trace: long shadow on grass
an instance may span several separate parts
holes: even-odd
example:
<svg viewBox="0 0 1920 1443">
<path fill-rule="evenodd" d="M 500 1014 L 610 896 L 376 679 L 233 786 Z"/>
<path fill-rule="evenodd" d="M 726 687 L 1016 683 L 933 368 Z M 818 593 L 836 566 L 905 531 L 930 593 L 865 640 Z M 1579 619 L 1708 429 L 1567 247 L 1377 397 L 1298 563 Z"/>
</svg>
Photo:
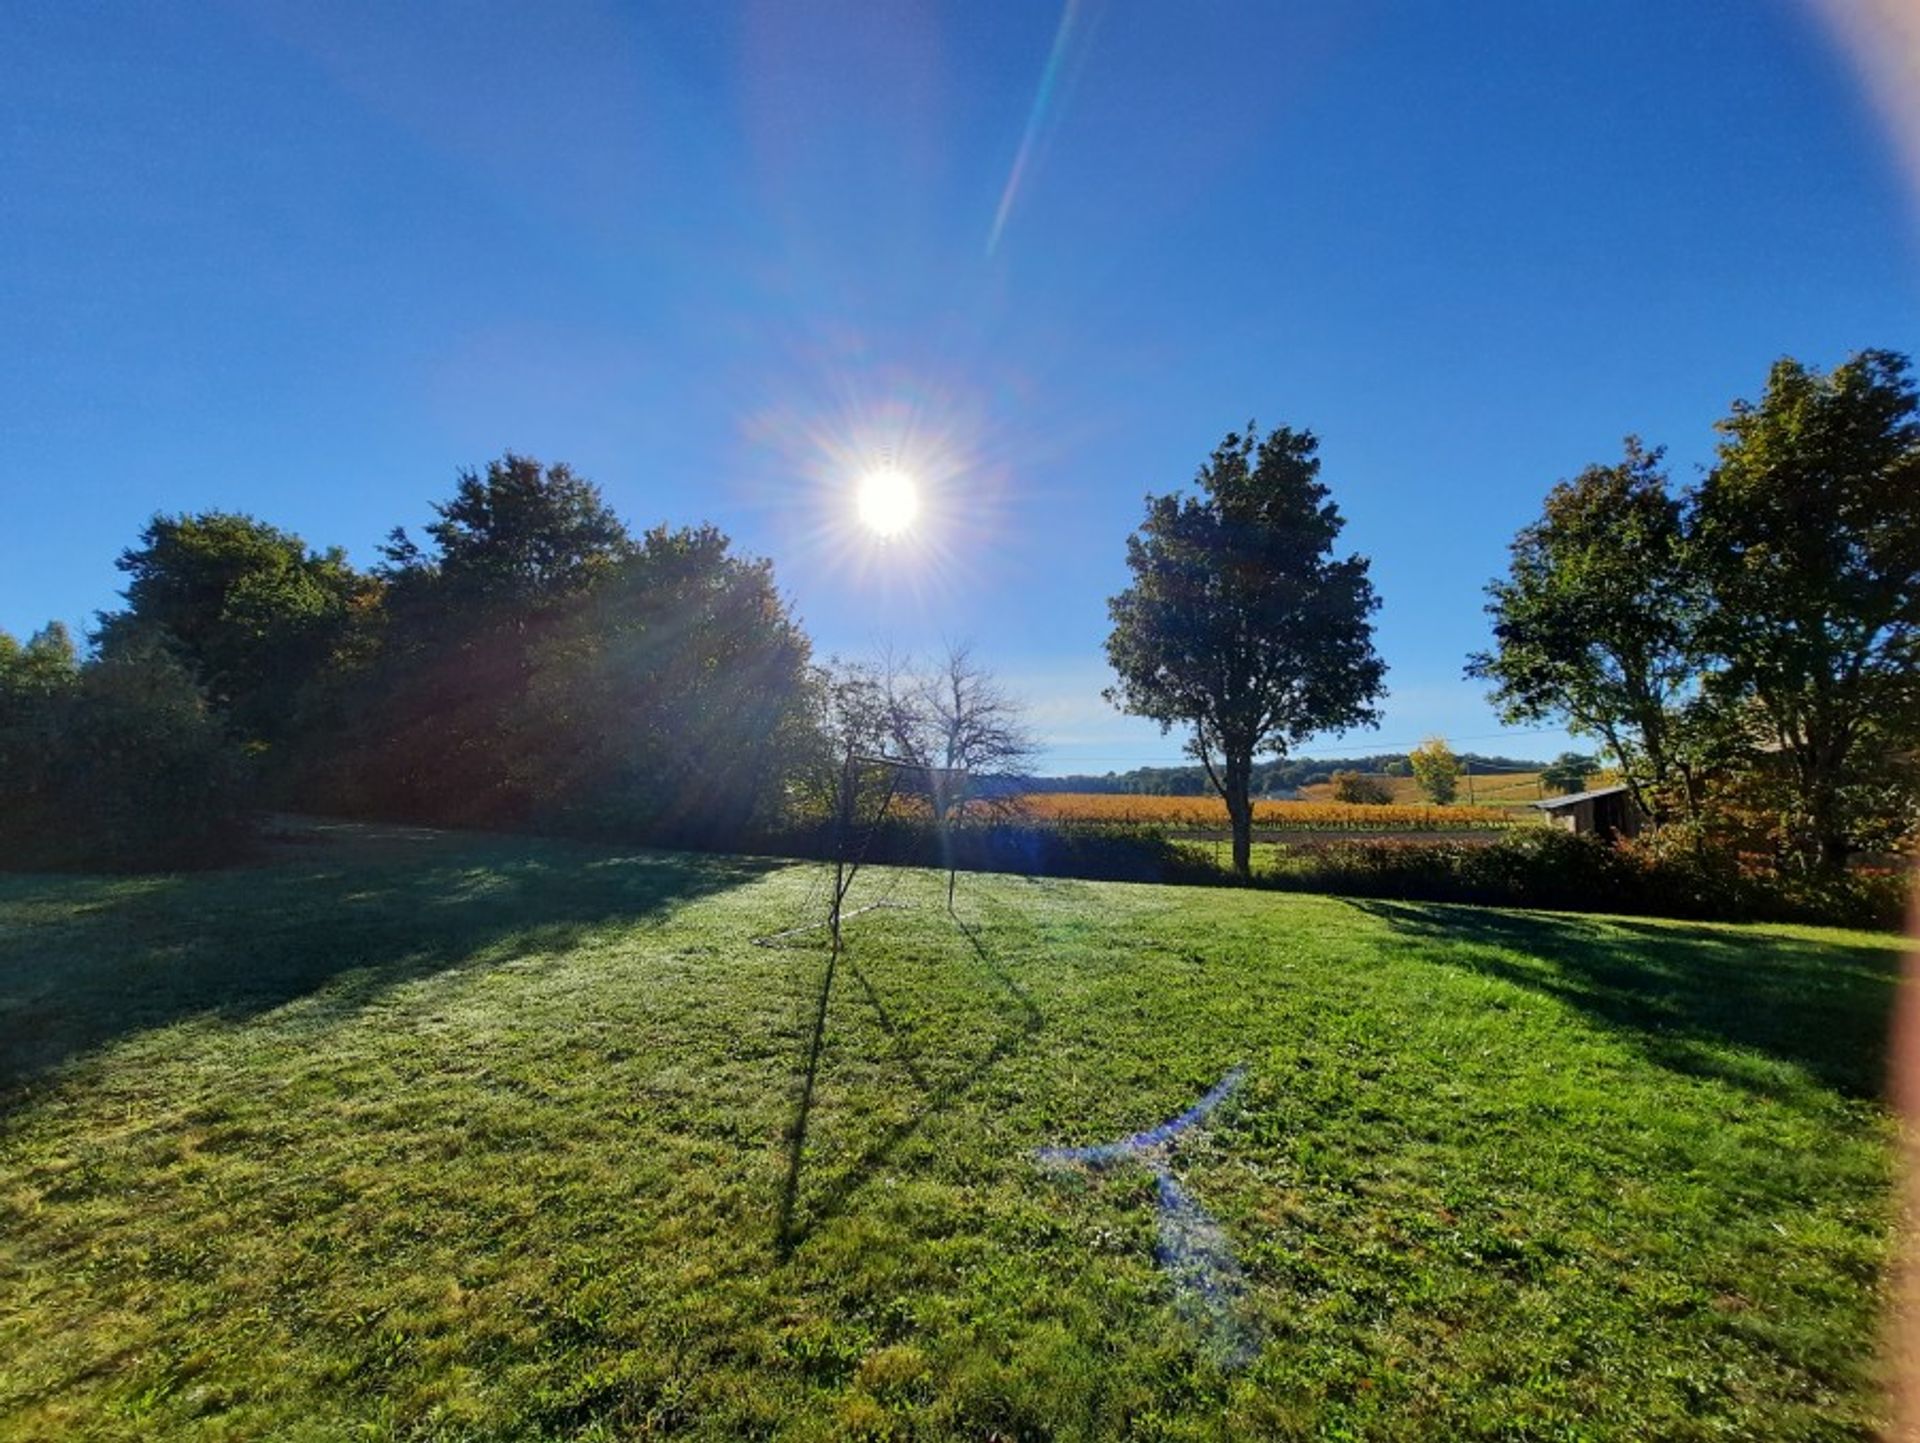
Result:
<svg viewBox="0 0 1920 1443">
<path fill-rule="evenodd" d="M 0 879 L 0 1110 L 17 1102 L 32 1079 L 113 1040 L 197 1015 L 240 1020 L 307 998 L 297 1024 L 325 1028 L 349 1017 L 398 984 L 428 975 L 563 950 L 599 926 L 657 916 L 697 897 L 743 884 L 780 865 L 776 862 L 656 852 L 621 852 L 581 844 L 349 826 L 263 866 L 163 878 L 19 877 Z"/>
<path fill-rule="evenodd" d="M 944 1113 L 971 1094 L 1006 1060 L 1020 1051 L 1046 1024 L 1043 1012 L 986 945 L 980 930 L 949 914 L 946 920 L 965 938 L 976 964 L 1019 1018 L 1002 1030 L 985 1056 L 945 1082 L 932 1082 L 909 1038 L 850 949 L 827 958 L 818 992 L 802 1083 L 788 1135 L 788 1163 L 778 1215 L 775 1249 L 783 1262 L 822 1224 L 841 1213 L 849 1201 L 929 1119 Z M 797 1218 L 804 1177 L 803 1163 L 834 979 L 842 966 L 851 975 L 887 1037 L 891 1052 L 923 1095 L 923 1105 L 912 1116 L 881 1131 L 845 1170 L 809 1204 L 804 1223 Z"/>
<path fill-rule="evenodd" d="M 1479 972 L 1552 996 L 1631 1038 L 1650 1059 L 1673 1070 L 1719 1078 L 1770 1095 L 1782 1090 L 1766 1069 L 1743 1068 L 1719 1049 L 1725 1045 L 1749 1049 L 1802 1069 L 1827 1087 L 1861 1097 L 1884 1090 L 1887 1032 L 1900 963 L 1900 951 L 1753 934 L 1706 926 L 1536 914 L 1443 904 L 1348 899 L 1346 904 L 1381 920 L 1414 947 L 1416 960 Z"/>
</svg>

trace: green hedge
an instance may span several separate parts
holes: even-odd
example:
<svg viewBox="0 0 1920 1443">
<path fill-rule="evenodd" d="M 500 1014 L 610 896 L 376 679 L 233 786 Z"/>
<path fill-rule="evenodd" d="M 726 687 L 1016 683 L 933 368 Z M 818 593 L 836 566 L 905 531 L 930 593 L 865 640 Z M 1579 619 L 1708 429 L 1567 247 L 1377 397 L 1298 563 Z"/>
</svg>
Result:
<svg viewBox="0 0 1920 1443">
<path fill-rule="evenodd" d="M 1666 854 L 1547 829 L 1532 829 L 1484 845 L 1402 840 L 1337 843 L 1284 849 L 1278 869 L 1255 878 L 1258 886 L 1385 898 L 1633 914 L 1705 920 L 1796 921 L 1871 928 L 1897 928 L 1904 922 L 1910 890 L 1909 877 L 1895 873 L 1854 873 L 1826 880 L 1744 869 L 1727 857 Z"/>
<path fill-rule="evenodd" d="M 1729 859 L 1621 846 L 1548 828 L 1525 828 L 1481 844 L 1422 839 L 1334 841 L 1279 848 L 1280 866 L 1254 876 L 1255 887 L 1369 897 L 1726 921 L 1794 921 L 1871 928 L 1898 928 L 1904 920 L 1910 886 L 1905 875 L 1862 872 L 1824 881 L 1742 869 Z M 950 854 L 931 823 L 896 818 L 862 835 L 855 848 L 867 862 L 1108 880 L 1225 885 L 1238 881 L 1214 863 L 1208 852 L 1172 841 L 1159 829 L 1147 826 L 970 824 L 953 828 Z M 753 850 L 783 855 L 828 858 L 833 855 L 831 828 L 819 823 L 757 837 Z"/>
<path fill-rule="evenodd" d="M 13 711 L 0 735 L 0 866 L 22 869 L 157 870 L 213 865 L 237 857 L 249 839 L 252 818 L 245 794 L 243 760 L 184 669 L 160 654 L 131 660 L 94 662 L 81 670 L 70 686 Z"/>
</svg>

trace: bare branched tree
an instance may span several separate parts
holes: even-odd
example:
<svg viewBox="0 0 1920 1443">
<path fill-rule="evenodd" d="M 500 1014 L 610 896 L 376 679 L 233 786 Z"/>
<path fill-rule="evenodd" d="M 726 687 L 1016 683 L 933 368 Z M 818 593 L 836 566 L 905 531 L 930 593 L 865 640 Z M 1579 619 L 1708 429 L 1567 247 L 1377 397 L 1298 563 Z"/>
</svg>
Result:
<svg viewBox="0 0 1920 1443">
<path fill-rule="evenodd" d="M 936 823 L 943 826 L 977 804 L 1000 809 L 1012 799 L 1013 789 L 1007 785 L 1028 773 L 1037 748 L 1024 723 L 1021 704 L 973 654 L 969 643 L 950 643 L 941 659 L 927 664 L 887 662 L 883 671 L 896 752 L 923 770 L 926 797 Z"/>
<path fill-rule="evenodd" d="M 816 678 L 818 744 L 814 762 L 799 782 L 804 805 L 833 819 L 836 860 L 834 910 L 837 937 L 838 906 L 858 864 L 848 868 L 844 849 L 853 831 L 879 823 L 897 792 L 915 794 L 924 799 L 938 832 L 948 873 L 948 906 L 952 907 L 955 876 L 952 824 L 972 808 L 1002 814 L 1018 808 L 1017 782 L 1028 770 L 1036 748 L 1022 721 L 1020 704 L 962 644 L 950 644 L 937 664 L 924 664 L 888 651 L 872 663 L 832 661 Z"/>
</svg>

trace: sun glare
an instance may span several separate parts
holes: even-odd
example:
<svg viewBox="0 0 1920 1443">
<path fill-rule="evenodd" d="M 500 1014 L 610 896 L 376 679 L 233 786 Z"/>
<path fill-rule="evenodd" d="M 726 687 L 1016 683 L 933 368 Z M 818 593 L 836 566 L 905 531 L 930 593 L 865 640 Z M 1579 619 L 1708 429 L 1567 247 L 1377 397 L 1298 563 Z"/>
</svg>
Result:
<svg viewBox="0 0 1920 1443">
<path fill-rule="evenodd" d="M 895 468 L 887 467 L 870 472 L 861 481 L 857 497 L 858 513 L 863 524 L 877 536 L 884 539 L 898 536 L 911 527 L 920 510 L 920 500 L 917 487 L 912 477 Z"/>
</svg>

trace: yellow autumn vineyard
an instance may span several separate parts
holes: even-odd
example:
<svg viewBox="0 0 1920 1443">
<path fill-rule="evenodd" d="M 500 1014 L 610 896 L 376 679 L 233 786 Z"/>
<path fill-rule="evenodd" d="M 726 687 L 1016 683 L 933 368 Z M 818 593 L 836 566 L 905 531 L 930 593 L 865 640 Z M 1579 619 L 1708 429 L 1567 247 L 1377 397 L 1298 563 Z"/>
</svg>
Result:
<svg viewBox="0 0 1920 1443">
<path fill-rule="evenodd" d="M 1527 823 L 1529 816 L 1493 808 L 1464 806 L 1380 805 L 1302 801 L 1255 801 L 1254 824 L 1259 827 L 1311 830 L 1399 831 L 1468 830 L 1509 827 Z M 1021 799 L 1024 813 L 1037 820 L 1068 823 L 1102 823 L 1223 828 L 1229 823 L 1224 804 L 1218 797 L 1187 797 L 1084 793 L 1035 793 Z"/>
</svg>

